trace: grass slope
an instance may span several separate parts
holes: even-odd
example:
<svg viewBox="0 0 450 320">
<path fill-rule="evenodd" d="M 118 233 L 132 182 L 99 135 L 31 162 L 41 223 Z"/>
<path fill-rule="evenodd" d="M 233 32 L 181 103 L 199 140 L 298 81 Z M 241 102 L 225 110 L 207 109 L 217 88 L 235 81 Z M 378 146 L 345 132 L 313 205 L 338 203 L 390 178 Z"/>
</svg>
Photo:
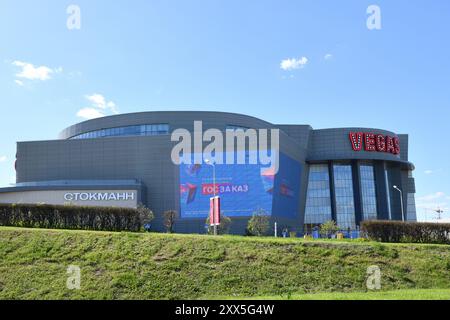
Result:
<svg viewBox="0 0 450 320">
<path fill-rule="evenodd" d="M 295 239 L 253 238 L 228 236 L 224 237 L 213 237 L 197 235 L 175 235 L 43 230 L 37 230 L 0 227 L 0 299 L 192 299 L 214 297 L 244 298 L 248 297 L 291 298 L 346 298 L 370 297 L 365 293 L 366 270 L 369 265 L 378 265 L 382 272 L 382 291 L 404 289 L 447 289 L 433 292 L 449 296 L 450 282 L 450 246 L 428 245 L 382 244 L 366 242 L 307 241 Z M 69 265 L 78 265 L 81 269 L 81 290 L 66 290 L 66 270 Z M 372 293 L 371 297 L 380 298 L 390 293 Z M 426 298 L 431 291 L 416 291 Z M 353 295 L 341 295 L 329 292 L 353 293 Z"/>
<path fill-rule="evenodd" d="M 310 294 L 298 294 L 288 295 L 266 296 L 246 298 L 251 300 L 257 299 L 260 300 L 450 300 L 450 289 L 399 289 L 401 290 L 389 291 L 354 292 L 346 293 L 333 292 Z M 228 297 L 223 297 L 223 299 L 231 299 Z M 242 300 L 247 300 L 244 297 Z M 219 296 L 217 299 L 221 299 Z"/>
</svg>

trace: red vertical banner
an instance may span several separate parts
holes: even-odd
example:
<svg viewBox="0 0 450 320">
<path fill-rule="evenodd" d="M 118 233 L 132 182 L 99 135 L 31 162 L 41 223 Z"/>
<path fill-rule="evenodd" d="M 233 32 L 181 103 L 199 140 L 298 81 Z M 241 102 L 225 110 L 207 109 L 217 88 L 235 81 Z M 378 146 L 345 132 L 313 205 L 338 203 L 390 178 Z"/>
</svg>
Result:
<svg viewBox="0 0 450 320">
<path fill-rule="evenodd" d="M 213 226 L 215 222 L 215 213 L 214 215 L 215 207 L 215 199 L 216 198 L 212 197 L 210 199 L 210 210 L 209 214 L 210 226 Z"/>
<path fill-rule="evenodd" d="M 214 222 L 216 225 L 220 225 L 220 212 L 221 208 L 220 203 L 220 196 L 219 198 L 218 196 L 214 198 Z"/>
<path fill-rule="evenodd" d="M 220 204 L 220 197 L 218 196 L 214 197 L 211 197 L 210 200 L 210 209 L 209 214 L 210 226 L 219 225 L 220 223 L 220 213 L 221 209 Z"/>
</svg>

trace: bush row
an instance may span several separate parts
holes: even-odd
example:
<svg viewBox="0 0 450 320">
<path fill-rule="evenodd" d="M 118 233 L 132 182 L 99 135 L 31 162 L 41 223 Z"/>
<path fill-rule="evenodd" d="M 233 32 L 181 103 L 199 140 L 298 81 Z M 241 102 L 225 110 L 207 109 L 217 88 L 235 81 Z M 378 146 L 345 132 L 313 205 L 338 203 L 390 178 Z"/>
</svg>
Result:
<svg viewBox="0 0 450 320">
<path fill-rule="evenodd" d="M 143 226 L 153 215 L 150 210 L 146 209 L 91 207 L 65 206 L 31 204 L 0 204 L 0 226 L 12 226 L 34 228 L 65 229 L 97 230 L 110 231 L 139 231 Z"/>
<path fill-rule="evenodd" d="M 409 222 L 389 221 L 364 221 L 361 225 L 361 231 L 370 239 L 375 241 L 399 243 L 419 243 L 442 244 L 450 244 L 450 224 Z"/>
</svg>

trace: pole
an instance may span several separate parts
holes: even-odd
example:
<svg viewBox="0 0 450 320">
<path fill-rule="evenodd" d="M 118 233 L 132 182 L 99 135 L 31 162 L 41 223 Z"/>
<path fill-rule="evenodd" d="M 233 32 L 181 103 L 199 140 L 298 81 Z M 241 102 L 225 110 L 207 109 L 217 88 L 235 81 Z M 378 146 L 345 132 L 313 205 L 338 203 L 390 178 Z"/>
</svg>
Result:
<svg viewBox="0 0 450 320">
<path fill-rule="evenodd" d="M 277 237 L 277 222 L 275 222 L 274 227 L 274 236 Z"/>
<path fill-rule="evenodd" d="M 401 206 L 402 216 L 402 221 L 405 222 L 404 210 L 403 199 L 403 194 L 401 190 L 398 191 L 400 191 L 401 199 L 400 198 L 401 202 Z"/>
<path fill-rule="evenodd" d="M 441 215 L 444 211 L 440 209 L 440 208 L 439 206 L 437 210 L 434 211 L 437 213 L 437 220 L 441 220 Z"/>
<path fill-rule="evenodd" d="M 402 221 L 405 222 L 404 208 L 403 201 L 403 194 L 402 190 L 397 187 L 398 186 L 393 186 L 395 190 L 399 191 L 400 195 L 401 209 L 402 217 Z"/>
<path fill-rule="evenodd" d="M 212 164 L 213 168 L 213 191 L 214 199 L 216 196 L 216 179 L 215 168 L 215 164 L 216 163 Z M 214 234 L 216 237 L 217 233 L 217 225 L 215 220 L 215 216 L 213 213 L 213 221 L 214 227 L 213 225 L 214 230 Z"/>
</svg>

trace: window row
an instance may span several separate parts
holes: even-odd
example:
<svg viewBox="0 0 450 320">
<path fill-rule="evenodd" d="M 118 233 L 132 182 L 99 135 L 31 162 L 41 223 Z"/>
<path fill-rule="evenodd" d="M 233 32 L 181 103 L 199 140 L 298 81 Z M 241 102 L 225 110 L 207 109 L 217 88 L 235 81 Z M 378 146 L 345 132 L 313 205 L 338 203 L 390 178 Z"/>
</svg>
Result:
<svg viewBox="0 0 450 320">
<path fill-rule="evenodd" d="M 331 200 L 330 185 L 329 168 L 327 164 L 321 164 L 319 165 L 311 165 L 309 179 L 307 194 L 307 200 L 305 214 L 305 223 L 319 224 L 324 222 L 331 219 Z M 334 164 L 332 167 L 336 209 L 336 217 L 338 226 L 344 229 L 349 228 L 353 229 L 356 227 L 355 218 L 355 208 L 353 184 L 353 173 L 351 164 Z M 362 220 L 370 220 L 377 219 L 377 203 L 374 168 L 372 164 L 361 164 L 359 167 L 362 214 Z M 324 221 L 324 218 L 329 218 Z"/>
<path fill-rule="evenodd" d="M 164 135 L 169 134 L 169 124 L 150 124 L 148 125 L 137 125 L 120 127 L 103 129 L 84 133 L 70 138 L 71 139 L 88 139 L 108 137 L 125 136 L 143 136 Z"/>
<path fill-rule="evenodd" d="M 226 128 L 226 130 L 233 130 L 231 131 L 241 130 L 245 131 L 249 129 L 250 128 L 242 126 L 234 125 L 227 125 Z"/>
</svg>

